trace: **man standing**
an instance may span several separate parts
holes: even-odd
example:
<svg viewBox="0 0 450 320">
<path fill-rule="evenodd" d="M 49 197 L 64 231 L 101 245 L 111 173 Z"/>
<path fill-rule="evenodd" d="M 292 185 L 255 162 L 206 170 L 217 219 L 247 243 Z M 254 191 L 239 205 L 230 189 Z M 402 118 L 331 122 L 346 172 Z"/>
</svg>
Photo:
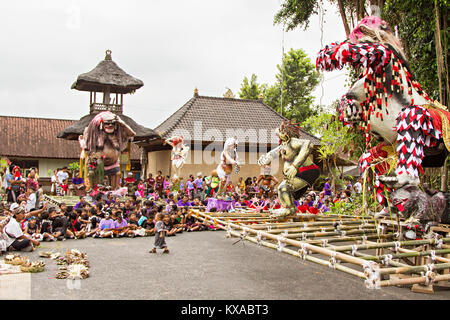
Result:
<svg viewBox="0 0 450 320">
<path fill-rule="evenodd" d="M 56 175 L 57 177 L 56 191 L 57 195 L 61 195 L 63 194 L 62 185 L 63 185 L 65 180 L 68 179 L 69 176 L 67 172 L 68 168 L 67 167 L 63 167 L 62 169 L 58 171 Z"/>
<path fill-rule="evenodd" d="M 326 198 L 331 197 L 331 185 L 329 183 L 330 178 L 326 177 L 328 178 L 325 178 L 325 183 L 323 191 L 324 191 L 324 199 L 328 199 Z"/>
<path fill-rule="evenodd" d="M 203 199 L 204 183 L 201 172 L 200 171 L 197 175 L 197 179 L 194 180 L 195 193 L 195 197 L 200 197 L 198 198 Z"/>
<path fill-rule="evenodd" d="M 147 186 L 147 193 L 151 193 L 150 190 L 154 190 L 151 192 L 154 192 L 155 188 L 155 179 L 153 177 L 152 173 L 149 173 L 148 179 L 146 180 Z"/>
<path fill-rule="evenodd" d="M 162 175 L 162 171 L 158 171 L 158 174 L 155 179 L 155 184 L 156 192 L 158 193 L 159 197 L 162 197 L 163 190 L 164 178 Z"/>
<path fill-rule="evenodd" d="M 354 184 L 353 188 L 356 193 L 359 194 L 362 192 L 362 178 L 359 178 L 355 184 Z"/>
</svg>

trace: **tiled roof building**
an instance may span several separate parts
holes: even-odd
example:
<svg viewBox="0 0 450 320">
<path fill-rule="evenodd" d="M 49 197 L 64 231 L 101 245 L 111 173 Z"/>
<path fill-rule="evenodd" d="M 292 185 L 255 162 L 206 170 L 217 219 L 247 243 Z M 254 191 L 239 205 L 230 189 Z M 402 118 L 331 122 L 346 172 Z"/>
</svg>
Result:
<svg viewBox="0 0 450 320">
<path fill-rule="evenodd" d="M 0 156 L 8 157 L 9 159 L 25 168 L 32 166 L 38 167 L 41 177 L 47 176 L 48 169 L 54 169 L 61 167 L 80 158 L 80 146 L 77 140 L 72 140 L 58 139 L 57 134 L 69 126 L 73 125 L 77 121 L 73 120 L 40 118 L 10 116 L 0 116 Z M 135 144 L 131 144 L 131 160 L 140 160 L 140 150 Z"/>
<path fill-rule="evenodd" d="M 170 154 L 171 147 L 163 141 L 173 136 L 183 136 L 185 142 L 191 149 L 187 157 L 186 162 L 180 174 L 185 178 L 190 174 L 195 174 L 200 171 L 209 175 L 211 171 L 217 167 L 224 142 L 227 138 L 236 136 L 239 142 L 238 147 L 239 158 L 246 163 L 241 167 L 240 177 L 256 176 L 260 174 L 261 169 L 256 162 L 257 158 L 262 152 L 266 152 L 279 144 L 279 139 L 274 132 L 281 124 L 286 119 L 260 100 L 253 100 L 237 99 L 229 97 L 216 97 L 200 96 L 196 89 L 194 96 L 162 123 L 154 129 L 162 138 L 137 144 L 145 148 L 148 153 L 148 158 L 146 172 L 155 174 L 160 169 L 165 176 L 173 174 L 171 169 Z M 316 146 L 320 145 L 320 139 L 302 130 L 301 138 L 310 140 Z M 281 171 L 278 166 L 272 165 L 272 172 L 281 178 Z M 238 176 L 234 175 L 233 180 Z"/>
<path fill-rule="evenodd" d="M 214 141 L 223 143 L 228 137 L 226 133 L 234 131 L 238 133 L 238 140 L 253 143 L 277 143 L 278 139 L 267 141 L 271 137 L 260 133 L 265 131 L 268 133 L 274 130 L 286 119 L 272 109 L 261 100 L 251 100 L 228 98 L 201 96 L 195 94 L 191 99 L 155 129 L 161 136 L 165 139 L 184 131 L 189 133 L 192 141 L 199 140 L 200 136 L 205 142 L 205 132 L 209 130 L 217 130 L 222 133 L 222 138 L 214 136 Z M 310 140 L 316 145 L 320 145 L 320 140 L 307 132 L 302 131 L 303 135 L 302 138 Z M 239 133 L 246 135 L 239 138 Z M 201 127 L 199 123 L 201 120 Z"/>
</svg>

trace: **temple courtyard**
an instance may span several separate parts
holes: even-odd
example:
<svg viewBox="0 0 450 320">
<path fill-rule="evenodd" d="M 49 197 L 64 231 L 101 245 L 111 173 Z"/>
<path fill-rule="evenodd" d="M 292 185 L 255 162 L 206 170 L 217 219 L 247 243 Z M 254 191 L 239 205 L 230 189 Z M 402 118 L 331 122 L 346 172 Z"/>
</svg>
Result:
<svg viewBox="0 0 450 320">
<path fill-rule="evenodd" d="M 67 240 L 62 242 L 45 242 L 34 252 L 25 254 L 33 261 L 40 259 L 45 260 L 46 268 L 44 272 L 33 274 L 25 273 L 0 276 L 0 299 L 108 299 L 112 300 L 135 299 L 153 299 L 166 300 L 191 299 L 195 300 L 218 299 L 237 300 L 241 299 L 300 300 L 322 299 L 341 300 L 354 299 L 359 300 L 450 299 L 450 288 L 435 287 L 435 293 L 430 295 L 410 292 L 410 288 L 388 287 L 377 290 L 367 290 L 362 280 L 338 271 L 311 263 L 249 242 L 237 242 L 236 238 L 226 239 L 224 231 L 188 232 L 166 239 L 171 253 L 163 255 L 161 250 L 156 255 L 147 253 L 153 243 L 154 237 L 136 238 Z M 54 260 L 39 258 L 38 252 L 54 250 L 64 254 L 67 249 L 76 249 L 87 253 L 90 266 L 90 278 L 74 282 L 54 278 L 59 268 Z"/>
</svg>

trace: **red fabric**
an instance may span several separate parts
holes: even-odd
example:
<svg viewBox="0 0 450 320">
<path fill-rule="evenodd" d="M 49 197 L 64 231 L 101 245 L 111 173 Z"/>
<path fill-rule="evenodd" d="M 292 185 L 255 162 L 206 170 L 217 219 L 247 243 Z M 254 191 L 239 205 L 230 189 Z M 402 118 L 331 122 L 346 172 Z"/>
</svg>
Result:
<svg viewBox="0 0 450 320">
<path fill-rule="evenodd" d="M 309 207 L 307 206 L 309 205 L 305 204 L 302 206 L 298 206 L 297 211 L 298 212 L 305 213 L 307 212 Z"/>
<path fill-rule="evenodd" d="M 298 170 L 298 172 L 302 172 L 314 169 L 319 169 L 319 167 L 317 165 L 313 164 L 313 165 L 302 167 L 301 166 Z"/>
<path fill-rule="evenodd" d="M 309 208 L 308 211 L 312 214 L 317 214 L 319 212 L 318 208 L 317 208 L 313 206 Z"/>
<path fill-rule="evenodd" d="M 431 115 L 433 120 L 433 124 L 434 128 L 442 132 L 442 121 L 440 113 L 435 109 L 428 108 L 430 109 L 427 109 Z M 447 118 L 450 122 L 450 113 L 446 111 L 442 110 L 441 110 L 447 117 Z"/>
<path fill-rule="evenodd" d="M 134 177 L 128 177 L 125 179 L 126 183 L 134 183 L 135 181 Z"/>
</svg>

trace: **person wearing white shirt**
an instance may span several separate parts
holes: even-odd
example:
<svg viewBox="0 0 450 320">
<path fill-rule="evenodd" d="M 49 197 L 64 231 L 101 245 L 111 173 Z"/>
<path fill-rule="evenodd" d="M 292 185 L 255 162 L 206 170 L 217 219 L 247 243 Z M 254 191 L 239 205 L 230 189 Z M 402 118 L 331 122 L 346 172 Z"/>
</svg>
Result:
<svg viewBox="0 0 450 320">
<path fill-rule="evenodd" d="M 362 191 L 362 186 L 361 182 L 362 180 L 360 177 L 357 182 L 354 184 L 353 188 L 357 194 L 360 194 Z"/>
<path fill-rule="evenodd" d="M 57 172 L 57 177 L 59 184 L 63 184 L 66 179 L 68 179 L 69 175 L 67 172 L 67 167 L 65 167 L 60 170 L 60 171 Z"/>
<path fill-rule="evenodd" d="M 36 206 L 36 193 L 32 186 L 31 187 L 27 189 L 26 196 L 27 197 L 25 209 L 27 213 L 34 210 Z"/>
<path fill-rule="evenodd" d="M 33 245 L 39 246 L 40 242 L 36 240 L 27 238 L 23 233 L 21 228 L 20 223 L 25 217 L 25 210 L 21 207 L 17 207 L 19 208 L 14 209 L 13 216 L 5 227 L 4 226 L 3 232 L 5 235 L 6 245 L 9 250 L 33 251 Z"/>
</svg>

